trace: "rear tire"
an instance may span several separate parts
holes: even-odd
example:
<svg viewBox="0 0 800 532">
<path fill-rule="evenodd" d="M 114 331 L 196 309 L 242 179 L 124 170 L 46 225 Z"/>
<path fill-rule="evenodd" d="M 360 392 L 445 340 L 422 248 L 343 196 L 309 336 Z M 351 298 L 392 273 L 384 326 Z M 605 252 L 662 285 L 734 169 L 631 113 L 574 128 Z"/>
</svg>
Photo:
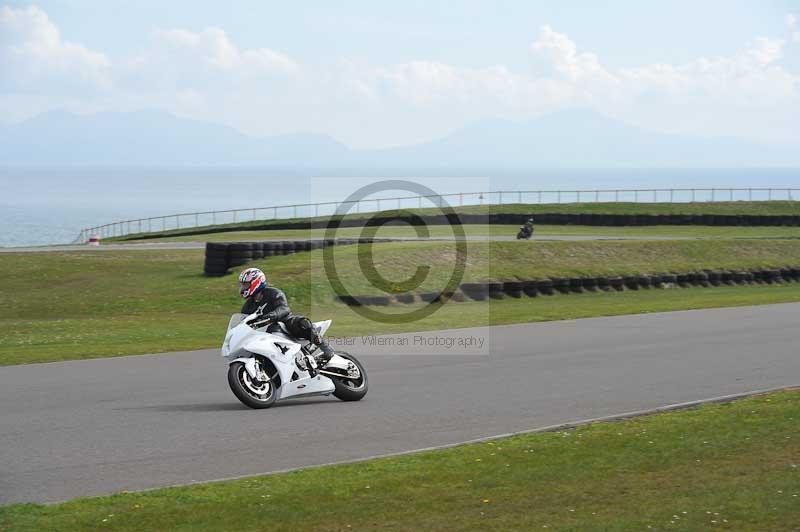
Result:
<svg viewBox="0 0 800 532">
<path fill-rule="evenodd" d="M 360 374 L 360 379 L 354 379 L 347 377 L 338 378 L 327 375 L 333 382 L 335 387 L 333 395 L 343 401 L 359 401 L 365 396 L 368 390 L 368 380 L 366 372 L 363 366 L 354 356 L 344 352 L 336 352 L 337 355 L 350 361 L 357 367 Z"/>
<path fill-rule="evenodd" d="M 271 380 L 260 386 L 250 378 L 243 362 L 235 362 L 229 365 L 228 374 L 228 382 L 231 389 L 234 394 L 242 403 L 251 408 L 256 409 L 263 409 L 271 407 L 274 403 L 276 399 L 276 391 L 274 382 Z M 263 388 L 264 393 L 260 395 L 257 392 Z"/>
</svg>

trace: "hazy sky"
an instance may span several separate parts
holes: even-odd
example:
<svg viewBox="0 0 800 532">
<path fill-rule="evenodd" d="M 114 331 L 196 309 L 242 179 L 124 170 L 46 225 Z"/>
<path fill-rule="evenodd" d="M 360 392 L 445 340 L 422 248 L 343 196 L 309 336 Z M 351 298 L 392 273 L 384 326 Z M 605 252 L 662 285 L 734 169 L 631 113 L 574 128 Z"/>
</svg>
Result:
<svg viewBox="0 0 800 532">
<path fill-rule="evenodd" d="M 178 115 L 224 123 L 250 134 L 264 135 L 303 132 L 327 133 L 355 148 L 371 148 L 418 142 L 438 137 L 470 121 L 486 118 L 524 119 L 564 107 L 589 107 L 648 129 L 694 135 L 733 135 L 771 141 L 800 143 L 800 0 L 672 0 L 668 2 L 616 1 L 362 1 L 348 0 L 308 2 L 106 1 L 53 0 L 36 3 L 0 1 L 0 122 L 15 122 L 49 109 L 64 108 L 78 112 L 151 108 L 167 110 Z"/>
</svg>

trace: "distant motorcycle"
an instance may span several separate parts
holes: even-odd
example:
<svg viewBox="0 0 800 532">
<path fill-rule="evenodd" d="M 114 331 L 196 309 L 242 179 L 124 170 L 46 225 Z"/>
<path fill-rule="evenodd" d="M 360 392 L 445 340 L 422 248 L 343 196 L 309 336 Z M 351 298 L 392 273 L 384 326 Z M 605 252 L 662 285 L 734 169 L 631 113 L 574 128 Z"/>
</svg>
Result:
<svg viewBox="0 0 800 532">
<path fill-rule="evenodd" d="M 534 231 L 533 226 L 524 225 L 520 227 L 520 228 L 517 234 L 517 239 L 522 239 L 529 240 L 532 236 Z"/>
<path fill-rule="evenodd" d="M 534 230 L 534 225 L 533 218 L 529 218 L 524 225 L 520 226 L 520 228 L 517 234 L 517 239 L 523 239 L 527 240 L 531 238 L 533 234 Z"/>
<path fill-rule="evenodd" d="M 246 406 L 257 409 L 269 408 L 278 400 L 306 396 L 333 395 L 343 401 L 358 401 L 366 395 L 368 387 L 367 375 L 361 363 L 350 354 L 338 352 L 322 367 L 318 367 L 312 354 L 317 347 L 305 340 L 300 341 L 291 337 L 282 326 L 280 332 L 266 332 L 267 327 L 272 324 L 258 315 L 234 314 L 230 320 L 221 353 L 228 363 L 228 383 L 235 396 Z M 323 336 L 331 324 L 331 320 L 314 323 Z"/>
</svg>

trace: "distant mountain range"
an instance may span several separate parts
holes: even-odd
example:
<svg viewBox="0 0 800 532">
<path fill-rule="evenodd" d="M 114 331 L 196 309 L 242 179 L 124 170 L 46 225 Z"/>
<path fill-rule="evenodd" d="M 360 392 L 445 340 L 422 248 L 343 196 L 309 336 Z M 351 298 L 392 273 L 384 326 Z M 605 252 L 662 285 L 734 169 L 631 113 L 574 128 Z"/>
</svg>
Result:
<svg viewBox="0 0 800 532">
<path fill-rule="evenodd" d="M 441 139 L 411 146 L 372 151 L 352 150 L 329 136 L 312 134 L 260 137 L 247 136 L 228 126 L 180 118 L 161 111 L 106 112 L 89 115 L 77 115 L 62 111 L 48 112 L 14 125 L 0 126 L 0 164 L 47 165 L 176 165 L 221 166 L 237 165 L 309 168 L 349 168 L 363 170 L 529 169 L 534 168 L 740 167 L 800 166 L 800 146 L 767 145 L 736 138 L 696 138 L 648 132 L 589 110 L 568 110 L 549 114 L 527 121 L 488 120 L 470 124 Z"/>
</svg>

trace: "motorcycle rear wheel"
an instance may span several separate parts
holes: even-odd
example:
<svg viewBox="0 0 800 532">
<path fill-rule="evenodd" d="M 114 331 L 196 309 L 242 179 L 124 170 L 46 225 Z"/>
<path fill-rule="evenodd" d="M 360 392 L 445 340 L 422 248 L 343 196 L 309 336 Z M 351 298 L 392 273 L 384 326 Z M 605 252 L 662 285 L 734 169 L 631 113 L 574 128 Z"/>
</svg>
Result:
<svg viewBox="0 0 800 532">
<path fill-rule="evenodd" d="M 245 405 L 254 409 L 263 409 L 271 407 L 274 403 L 276 399 L 276 392 L 274 384 L 271 380 L 264 383 L 260 383 L 253 381 L 247 371 L 243 362 L 235 362 L 229 365 L 228 374 L 228 382 L 232 392 Z"/>
</svg>

